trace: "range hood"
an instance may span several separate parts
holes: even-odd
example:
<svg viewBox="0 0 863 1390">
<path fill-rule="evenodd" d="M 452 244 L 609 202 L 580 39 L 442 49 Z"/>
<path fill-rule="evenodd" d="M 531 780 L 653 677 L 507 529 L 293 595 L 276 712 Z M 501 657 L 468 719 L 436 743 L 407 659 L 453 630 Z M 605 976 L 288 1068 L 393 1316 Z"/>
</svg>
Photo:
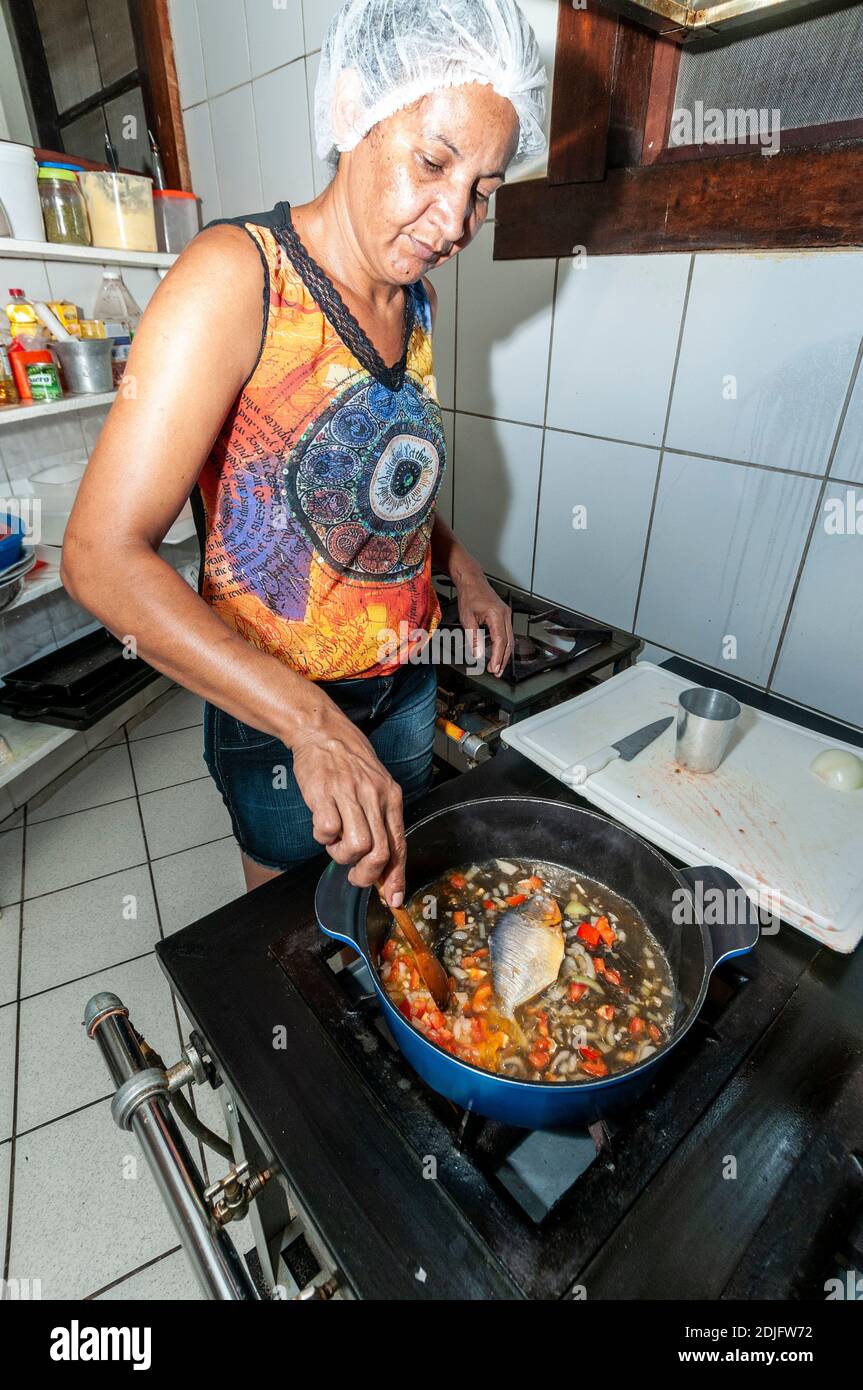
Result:
<svg viewBox="0 0 863 1390">
<path fill-rule="evenodd" d="M 675 41 L 684 43 L 743 28 L 754 30 L 775 27 L 789 18 L 800 18 L 802 12 L 816 13 L 830 7 L 819 0 L 718 0 L 714 3 L 698 4 L 685 0 L 603 0 L 606 7 L 648 27 Z"/>
</svg>

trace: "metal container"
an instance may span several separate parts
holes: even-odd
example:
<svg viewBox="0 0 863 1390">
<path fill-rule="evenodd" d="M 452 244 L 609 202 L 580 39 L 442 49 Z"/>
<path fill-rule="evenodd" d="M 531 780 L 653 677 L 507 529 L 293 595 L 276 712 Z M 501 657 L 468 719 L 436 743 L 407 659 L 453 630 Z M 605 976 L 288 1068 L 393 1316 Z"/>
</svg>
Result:
<svg viewBox="0 0 863 1390">
<path fill-rule="evenodd" d="M 109 392 L 113 389 L 112 358 L 112 339 L 91 339 L 71 342 L 56 342 L 50 345 L 59 358 L 69 392 L 75 394 L 95 394 Z"/>
<path fill-rule="evenodd" d="M 349 866 L 330 864 L 318 884 L 315 901 L 317 923 L 325 933 L 358 951 L 364 958 L 387 1025 L 408 1062 L 431 1087 L 461 1107 L 508 1124 L 535 1129 L 590 1122 L 633 1103 L 655 1078 L 655 1072 L 686 1034 L 703 1006 L 712 972 L 726 959 L 754 950 L 759 934 L 758 920 L 743 891 L 729 874 L 708 866 L 677 870 L 643 839 L 602 816 L 566 803 L 535 798 L 497 797 L 447 808 L 423 819 L 407 831 L 408 897 L 437 879 L 443 871 L 470 860 L 498 857 L 552 860 L 608 886 L 636 909 L 662 948 L 670 965 L 676 994 L 676 1017 L 673 1032 L 657 1052 L 624 1072 L 599 1080 L 564 1083 L 531 1082 L 485 1071 L 446 1052 L 413 1028 L 390 1000 L 378 974 L 380 953 L 393 923 L 373 891 L 354 887 L 348 880 Z M 708 925 L 698 903 L 707 900 L 704 885 L 718 890 L 729 908 Z"/>
<path fill-rule="evenodd" d="M 682 692 L 679 699 L 675 754 L 678 765 L 690 771 L 709 774 L 717 769 L 725 756 L 732 734 L 741 713 L 741 707 L 737 700 L 722 691 L 694 686 Z"/>
</svg>

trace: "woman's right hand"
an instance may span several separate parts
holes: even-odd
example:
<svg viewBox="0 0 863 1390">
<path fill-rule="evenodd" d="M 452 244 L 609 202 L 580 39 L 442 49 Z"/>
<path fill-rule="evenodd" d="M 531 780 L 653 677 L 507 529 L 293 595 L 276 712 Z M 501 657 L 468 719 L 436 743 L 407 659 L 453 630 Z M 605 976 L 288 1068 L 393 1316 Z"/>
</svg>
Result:
<svg viewBox="0 0 863 1390">
<path fill-rule="evenodd" d="M 292 738 L 293 771 L 302 795 L 313 816 L 313 837 L 326 849 L 335 862 L 352 866 L 348 881 L 358 887 L 367 887 L 381 881 L 387 902 L 398 907 L 404 902 L 406 849 L 401 788 L 378 759 L 367 737 L 336 707 L 325 714 L 319 725 Z"/>
</svg>

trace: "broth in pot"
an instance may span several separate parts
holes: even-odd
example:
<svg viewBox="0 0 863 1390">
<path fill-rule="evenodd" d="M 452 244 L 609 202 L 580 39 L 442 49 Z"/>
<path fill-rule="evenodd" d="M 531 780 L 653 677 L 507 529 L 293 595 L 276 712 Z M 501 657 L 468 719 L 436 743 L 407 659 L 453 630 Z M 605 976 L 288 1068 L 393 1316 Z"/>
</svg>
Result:
<svg viewBox="0 0 863 1390">
<path fill-rule="evenodd" d="M 439 1010 L 419 977 L 411 951 L 395 927 L 382 948 L 379 974 L 389 998 L 416 1030 L 453 1056 L 487 1071 L 538 1083 L 585 1082 L 624 1072 L 656 1052 L 673 1032 L 676 1004 L 672 973 L 662 950 L 637 910 L 602 885 L 554 863 L 496 859 L 451 871 L 413 896 L 406 907 L 420 932 L 442 962 L 449 977 L 450 999 L 446 1010 Z M 507 968 L 514 953 L 523 964 L 516 981 Z"/>
</svg>

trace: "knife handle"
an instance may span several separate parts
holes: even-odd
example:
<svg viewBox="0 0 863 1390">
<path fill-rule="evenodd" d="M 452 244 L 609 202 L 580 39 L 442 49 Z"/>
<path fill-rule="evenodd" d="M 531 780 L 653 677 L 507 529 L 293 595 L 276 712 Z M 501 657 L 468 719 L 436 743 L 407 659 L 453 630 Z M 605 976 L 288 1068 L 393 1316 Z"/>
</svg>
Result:
<svg viewBox="0 0 863 1390">
<path fill-rule="evenodd" d="M 618 751 L 609 745 L 596 751 L 585 759 L 564 770 L 561 777 L 565 784 L 571 787 L 577 787 L 583 784 L 589 777 L 602 770 L 611 762 L 620 756 Z"/>
</svg>

